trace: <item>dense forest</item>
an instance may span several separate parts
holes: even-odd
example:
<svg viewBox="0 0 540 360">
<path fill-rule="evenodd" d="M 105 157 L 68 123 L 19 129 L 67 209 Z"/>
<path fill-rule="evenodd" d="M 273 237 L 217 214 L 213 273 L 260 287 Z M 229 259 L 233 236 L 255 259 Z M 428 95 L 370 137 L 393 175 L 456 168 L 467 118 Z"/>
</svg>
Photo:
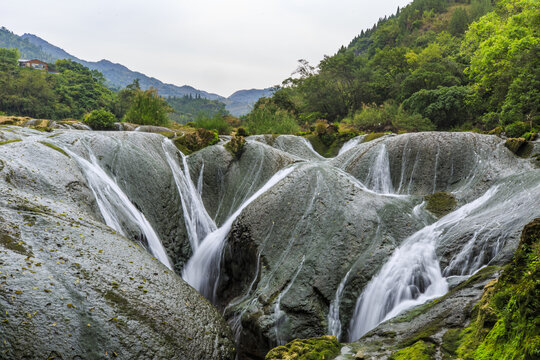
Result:
<svg viewBox="0 0 540 360">
<path fill-rule="evenodd" d="M 189 96 L 177 97 L 167 97 L 167 102 L 174 111 L 169 114 L 169 118 L 173 121 L 183 124 L 195 121 L 201 117 L 213 117 L 216 115 L 226 115 L 229 113 L 225 108 L 225 104 L 217 100 L 211 100 L 203 98 L 199 95 L 194 96 L 188 95 Z"/>
<path fill-rule="evenodd" d="M 527 136 L 538 129 L 540 122 L 540 77 L 539 56 L 540 2 L 533 0 L 462 0 L 458 1 L 438 0 L 416 0 L 391 16 L 381 20 L 372 28 L 362 32 L 346 47 L 341 47 L 335 55 L 326 57 L 315 67 L 302 59 L 292 77 L 286 79 L 272 97 L 260 99 L 253 111 L 242 120 L 250 132 L 291 132 L 313 128 L 316 122 L 347 124 L 359 130 L 374 131 L 467 130 L 505 132 L 510 136 Z"/>
</svg>

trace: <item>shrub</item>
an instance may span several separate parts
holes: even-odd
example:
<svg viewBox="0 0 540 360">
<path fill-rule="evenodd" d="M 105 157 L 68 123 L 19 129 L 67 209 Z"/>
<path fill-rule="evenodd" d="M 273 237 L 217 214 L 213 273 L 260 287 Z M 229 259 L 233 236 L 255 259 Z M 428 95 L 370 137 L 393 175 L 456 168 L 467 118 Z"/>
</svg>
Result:
<svg viewBox="0 0 540 360">
<path fill-rule="evenodd" d="M 222 115 L 217 114 L 212 117 L 209 117 L 205 115 L 201 115 L 196 118 L 194 125 L 198 128 L 202 128 L 208 130 L 212 130 L 216 131 L 221 135 L 226 135 L 230 133 L 232 129 L 229 123 L 225 119 Z"/>
<path fill-rule="evenodd" d="M 136 124 L 147 125 L 166 125 L 168 122 L 168 118 L 167 113 L 172 110 L 164 99 L 158 95 L 157 89 L 151 88 L 147 90 L 136 90 L 131 106 L 124 117 L 124 121 Z"/>
<path fill-rule="evenodd" d="M 104 109 L 100 109 L 98 110 L 94 110 L 86 115 L 83 121 L 94 130 L 106 130 L 113 129 L 116 118 L 111 112 Z"/>
<path fill-rule="evenodd" d="M 519 137 L 525 133 L 529 130 L 529 126 L 527 123 L 523 122 L 516 122 L 506 126 L 505 129 L 506 135 L 509 137 L 515 138 Z"/>
<path fill-rule="evenodd" d="M 392 124 L 397 130 L 416 131 L 430 131 L 435 130 L 435 125 L 428 119 L 417 113 L 413 114 L 410 114 L 400 108 L 393 121 L 392 120 Z"/>
<path fill-rule="evenodd" d="M 239 136 L 245 137 L 249 135 L 246 129 L 242 127 L 239 127 L 236 132 L 236 135 Z"/>
</svg>

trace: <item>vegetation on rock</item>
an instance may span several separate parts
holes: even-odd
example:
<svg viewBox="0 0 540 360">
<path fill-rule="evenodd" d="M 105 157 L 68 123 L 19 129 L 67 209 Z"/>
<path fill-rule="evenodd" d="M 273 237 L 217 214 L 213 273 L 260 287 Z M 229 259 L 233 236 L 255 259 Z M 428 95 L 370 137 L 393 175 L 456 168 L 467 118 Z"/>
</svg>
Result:
<svg viewBox="0 0 540 360">
<path fill-rule="evenodd" d="M 104 109 L 100 109 L 98 110 L 94 110 L 86 115 L 83 121 L 94 130 L 109 130 L 114 128 L 114 124 L 116 120 L 116 118 L 113 113 Z"/>
<path fill-rule="evenodd" d="M 457 204 L 455 197 L 451 193 L 443 192 L 436 192 L 425 197 L 427 203 L 425 208 L 439 218 L 449 213 L 455 209 Z"/>
<path fill-rule="evenodd" d="M 173 141 L 177 148 L 181 151 L 186 155 L 188 155 L 205 147 L 218 143 L 219 139 L 217 132 L 211 131 L 205 129 L 199 128 L 195 132 L 187 133 L 182 136 L 174 138 Z"/>
<path fill-rule="evenodd" d="M 435 347 L 433 344 L 425 342 L 421 340 L 415 343 L 415 344 L 401 350 L 394 352 L 389 359 L 394 360 L 408 360 L 412 359 L 419 360 L 428 360 L 432 359 L 435 352 Z"/>
<path fill-rule="evenodd" d="M 335 336 L 325 336 L 307 339 L 296 339 L 285 345 L 274 348 L 266 355 L 265 360 L 317 360 L 332 359 L 339 354 L 341 346 Z"/>
<path fill-rule="evenodd" d="M 474 308 L 474 320 L 460 335 L 457 345 L 456 355 L 463 359 L 534 359 L 540 357 L 540 317 L 539 313 L 540 301 L 540 217 L 526 225 L 522 233 L 520 244 L 512 262 L 506 266 L 504 272 L 498 280 L 486 287 L 484 295 L 481 300 Z"/>
<path fill-rule="evenodd" d="M 246 142 L 244 137 L 239 135 L 236 135 L 232 137 L 230 141 L 225 144 L 225 148 L 234 156 L 237 158 L 237 159 L 241 157 Z"/>
</svg>

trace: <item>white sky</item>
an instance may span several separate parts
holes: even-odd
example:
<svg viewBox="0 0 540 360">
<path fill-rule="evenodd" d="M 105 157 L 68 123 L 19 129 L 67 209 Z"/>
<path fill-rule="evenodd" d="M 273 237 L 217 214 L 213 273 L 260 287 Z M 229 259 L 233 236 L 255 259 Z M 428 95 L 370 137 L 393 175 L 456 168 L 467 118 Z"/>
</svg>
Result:
<svg viewBox="0 0 540 360">
<path fill-rule="evenodd" d="M 32 33 L 84 60 L 95 61 L 106 59 L 165 82 L 177 85 L 190 85 L 196 88 L 226 96 L 239 89 L 264 88 L 279 84 L 297 68 L 297 59 L 306 59 L 315 65 L 326 55 L 333 55 L 341 45 L 346 45 L 364 29 L 369 28 L 381 17 L 395 13 L 398 6 L 402 7 L 412 0 L 132 0 L 0 0 L 0 24 L 17 34 Z"/>
</svg>

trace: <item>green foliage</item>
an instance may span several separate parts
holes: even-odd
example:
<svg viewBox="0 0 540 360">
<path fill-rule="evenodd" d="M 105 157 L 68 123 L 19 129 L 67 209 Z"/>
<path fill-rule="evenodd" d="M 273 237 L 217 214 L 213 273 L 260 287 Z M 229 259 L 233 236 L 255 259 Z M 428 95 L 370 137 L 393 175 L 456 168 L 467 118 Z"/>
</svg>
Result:
<svg viewBox="0 0 540 360">
<path fill-rule="evenodd" d="M 273 349 L 266 355 L 265 360 L 284 360 L 288 359 L 307 360 L 317 360 L 332 359 L 339 354 L 341 346 L 335 336 L 326 335 L 319 337 L 307 339 L 296 339 L 283 346 L 279 346 Z"/>
<path fill-rule="evenodd" d="M 276 104 L 269 100 L 262 97 L 254 106 L 253 111 L 249 114 L 242 118 L 242 123 L 251 134 L 293 134 L 299 131 L 299 127 L 294 116 L 289 111 L 279 108 Z"/>
<path fill-rule="evenodd" d="M 439 0 L 415 0 L 396 14 L 380 20 L 373 28 L 363 31 L 346 47 L 342 47 L 332 56 L 326 56 L 315 68 L 302 59 L 294 76 L 285 80 L 282 85 L 265 104 L 275 106 L 269 113 L 274 114 L 279 110 L 285 111 L 296 119 L 298 124 L 307 127 L 319 119 L 330 121 L 344 121 L 366 131 L 414 131 L 482 128 L 487 131 L 497 127 L 522 122 L 530 122 L 530 128 L 537 128 L 540 120 L 540 60 L 539 54 L 540 41 L 536 30 L 540 21 L 540 6 L 536 0 L 499 0 L 494 8 L 490 0 L 453 1 Z M 256 113 L 258 117 L 265 118 L 259 105 L 248 117 Z"/>
<path fill-rule="evenodd" d="M 471 25 L 466 34 L 463 46 L 463 53 L 471 62 L 465 72 L 474 83 L 476 101 L 483 104 L 487 112 L 502 112 L 504 123 L 508 124 L 517 120 L 539 122 L 540 98 L 540 74 L 538 70 L 540 65 L 540 40 L 538 32 L 530 29 L 538 29 L 540 18 L 540 4 L 534 0 L 500 0 L 497 4 L 495 10 L 487 14 Z"/>
<path fill-rule="evenodd" d="M 434 344 L 423 342 L 425 341 L 419 340 L 415 344 L 401 350 L 394 352 L 389 359 L 392 360 L 409 360 L 413 359 L 418 360 L 428 360 L 432 359 L 436 351 Z"/>
<path fill-rule="evenodd" d="M 114 114 L 104 109 L 100 109 L 98 110 L 94 110 L 87 114 L 84 119 L 84 122 L 94 130 L 109 130 L 114 128 L 114 123 L 116 122 L 116 118 Z"/>
<path fill-rule="evenodd" d="M 179 97 L 168 97 L 166 100 L 169 105 L 174 111 L 169 114 L 169 118 L 173 121 L 184 124 L 202 117 L 212 118 L 218 114 L 222 116 L 229 114 L 225 107 L 225 104 L 217 100 L 211 100 L 203 98 L 199 96 L 194 97 L 190 95 L 189 96 Z"/>
<path fill-rule="evenodd" d="M 471 92 L 470 88 L 461 86 L 454 86 L 450 87 L 441 87 L 435 90 L 421 90 L 415 93 L 409 98 L 403 102 L 403 109 L 418 113 L 432 121 L 437 127 L 437 129 L 449 129 L 461 124 L 470 117 L 469 109 L 466 102 L 467 98 Z"/>
<path fill-rule="evenodd" d="M 217 132 L 212 131 L 200 128 L 193 132 L 187 133 L 183 136 L 178 137 L 172 140 L 173 142 L 179 150 L 183 152 L 186 156 L 205 147 L 216 144 L 220 141 Z"/>
<path fill-rule="evenodd" d="M 475 307 L 475 318 L 471 323 L 461 334 L 458 347 L 455 355 L 465 360 L 509 359 L 524 360 L 540 358 L 540 318 L 538 310 L 540 306 L 540 288 L 539 284 L 540 274 L 540 218 L 536 218 L 523 229 L 520 243 L 513 260 L 505 269 L 498 281 L 487 286 L 481 300 Z"/>
<path fill-rule="evenodd" d="M 458 7 L 453 13 L 449 25 L 449 31 L 452 35 L 457 36 L 461 35 L 467 30 L 469 22 L 469 17 L 467 11 L 461 7 Z"/>
<path fill-rule="evenodd" d="M 29 42 L 28 39 L 24 39 L 15 34 L 4 27 L 0 27 L 0 47 L 11 49 L 17 49 L 20 53 L 16 60 L 22 57 L 22 58 L 30 60 L 31 59 L 37 59 L 41 60 L 45 62 L 54 62 L 56 59 L 51 56 L 43 51 L 40 47 Z"/>
<path fill-rule="evenodd" d="M 194 126 L 198 128 L 203 128 L 209 130 L 217 131 L 221 135 L 225 135 L 230 134 L 232 128 L 230 124 L 226 120 L 224 115 L 220 113 L 217 113 L 212 117 L 200 114 L 197 116 L 195 121 Z"/>
<path fill-rule="evenodd" d="M 232 137 L 230 141 L 225 144 L 225 148 L 234 156 L 238 159 L 239 158 L 240 158 L 243 152 L 244 148 L 246 142 L 244 137 L 239 135 L 236 135 Z"/>
<path fill-rule="evenodd" d="M 151 88 L 147 90 L 136 89 L 131 106 L 124 117 L 124 121 L 137 124 L 146 125 L 164 125 L 168 124 L 168 120 L 167 113 L 171 110 L 166 101 L 158 94 L 157 89 Z"/>
<path fill-rule="evenodd" d="M 457 207 L 457 202 L 455 198 L 451 193 L 443 192 L 436 192 L 425 197 L 427 203 L 425 208 L 439 218 L 453 211 Z"/>
<path fill-rule="evenodd" d="M 504 127 L 505 132 L 508 137 L 510 137 L 515 138 L 520 137 L 525 133 L 530 130 L 530 125 L 524 122 L 516 122 L 511 124 Z"/>
</svg>

